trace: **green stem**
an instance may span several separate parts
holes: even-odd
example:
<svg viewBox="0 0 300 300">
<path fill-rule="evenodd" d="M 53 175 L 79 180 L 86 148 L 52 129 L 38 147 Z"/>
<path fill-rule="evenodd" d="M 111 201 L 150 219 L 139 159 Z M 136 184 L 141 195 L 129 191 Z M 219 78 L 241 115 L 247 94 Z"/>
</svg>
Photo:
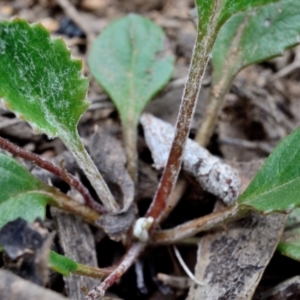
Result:
<svg viewBox="0 0 300 300">
<path fill-rule="evenodd" d="M 220 112 L 223 107 L 225 97 L 230 88 L 232 82 L 241 67 L 236 59 L 237 51 L 243 35 L 244 30 L 248 23 L 248 16 L 243 22 L 239 28 L 236 35 L 231 42 L 231 50 L 230 54 L 225 63 L 222 70 L 213 70 L 212 81 L 212 87 L 210 91 L 209 99 L 200 128 L 199 128 L 195 139 L 200 145 L 205 146 L 207 145 L 213 133 L 216 122 Z"/>
<path fill-rule="evenodd" d="M 119 210 L 119 206 L 115 200 L 113 196 L 103 178 L 89 155 L 80 139 L 80 138 L 77 132 L 72 133 L 74 134 L 69 134 L 64 136 L 60 136 L 63 141 L 70 151 L 71 151 L 80 167 L 86 175 L 98 196 L 101 200 L 106 209 L 111 212 L 116 212 Z"/>
<path fill-rule="evenodd" d="M 86 276 L 94 278 L 103 279 L 109 276 L 113 271 L 113 269 L 111 268 L 97 268 L 81 264 L 78 263 L 77 265 L 77 269 L 71 272 L 74 273 L 74 274 Z"/>
<path fill-rule="evenodd" d="M 113 267 L 105 268 L 97 268 L 86 265 L 81 264 L 63 255 L 59 254 L 54 251 L 50 251 L 48 262 L 49 268 L 56 272 L 60 273 L 67 276 L 71 273 L 90 277 L 94 278 L 103 279 L 107 277 L 112 273 L 114 269 Z"/>
<path fill-rule="evenodd" d="M 85 220 L 87 222 L 95 226 L 97 226 L 95 222 L 99 219 L 101 215 L 99 213 L 92 209 L 74 200 L 65 194 L 59 191 L 52 187 L 49 187 L 49 192 L 38 192 L 47 195 L 50 199 L 49 204 L 60 209 L 78 216 Z"/>
<path fill-rule="evenodd" d="M 137 183 L 138 171 L 138 163 L 137 142 L 137 125 L 135 121 L 122 120 L 123 135 L 123 139 L 125 150 L 127 165 L 127 170 L 132 179 L 135 184 Z"/>
</svg>

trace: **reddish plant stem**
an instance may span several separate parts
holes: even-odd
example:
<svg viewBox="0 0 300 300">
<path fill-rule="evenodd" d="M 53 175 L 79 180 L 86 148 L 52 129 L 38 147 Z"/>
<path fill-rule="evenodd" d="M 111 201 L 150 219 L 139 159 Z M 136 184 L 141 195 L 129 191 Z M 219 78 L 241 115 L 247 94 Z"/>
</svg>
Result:
<svg viewBox="0 0 300 300">
<path fill-rule="evenodd" d="M 191 121 L 193 117 L 196 104 L 201 85 L 201 82 L 208 62 L 215 38 L 216 33 L 212 25 L 212 33 L 209 32 L 198 34 L 189 71 L 188 79 L 184 90 L 182 100 L 176 125 L 175 134 L 172 144 L 168 160 L 165 168 L 157 191 L 153 201 L 146 215 L 154 218 L 154 223 L 152 229 L 160 222 L 160 218 L 166 207 L 167 201 L 176 183 L 182 162 L 182 156 L 190 128 Z"/>
<path fill-rule="evenodd" d="M 140 243 L 134 243 L 129 249 L 124 256 L 121 262 L 108 277 L 97 287 L 96 287 L 88 293 L 84 299 L 85 300 L 94 300 L 100 297 L 103 297 L 108 288 L 112 286 L 128 269 L 142 252 L 146 246 L 146 244 Z"/>
<path fill-rule="evenodd" d="M 0 147 L 6 150 L 14 155 L 22 158 L 54 174 L 62 179 L 71 186 L 75 188 L 80 192 L 84 199 L 86 205 L 98 212 L 102 214 L 106 212 L 105 208 L 99 203 L 94 200 L 90 194 L 87 188 L 85 188 L 79 180 L 74 176 L 70 174 L 63 168 L 59 168 L 50 162 L 43 159 L 37 155 L 29 151 L 23 149 L 5 139 L 0 136 Z"/>
<path fill-rule="evenodd" d="M 194 113 L 202 79 L 208 62 L 217 33 L 216 13 L 212 15 L 204 31 L 198 34 L 194 49 L 187 82 L 184 90 L 181 104 L 176 126 L 175 133 L 166 167 L 165 168 L 157 191 L 153 201 L 145 217 L 153 217 L 154 221 L 153 225 L 149 231 L 150 235 L 152 235 L 156 226 L 160 221 L 166 207 L 168 199 L 176 183 L 182 162 L 182 156 L 187 138 L 189 133 L 191 121 Z M 85 298 L 85 300 L 93 300 L 104 295 L 105 291 L 121 277 L 124 273 L 138 257 L 142 252 L 146 244 L 136 243 L 130 247 L 119 266 L 115 269 L 113 273 L 104 280 L 103 283 L 91 291 Z"/>
</svg>

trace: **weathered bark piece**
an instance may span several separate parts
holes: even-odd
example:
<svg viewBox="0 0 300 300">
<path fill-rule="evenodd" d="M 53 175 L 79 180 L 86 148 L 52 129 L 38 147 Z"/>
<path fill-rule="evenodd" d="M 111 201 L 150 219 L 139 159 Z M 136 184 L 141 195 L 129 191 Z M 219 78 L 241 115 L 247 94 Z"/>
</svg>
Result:
<svg viewBox="0 0 300 300">
<path fill-rule="evenodd" d="M 65 213 L 55 208 L 51 208 L 51 213 L 55 220 L 60 241 L 64 254 L 77 262 L 94 267 L 97 267 L 97 261 L 95 249 L 94 239 L 89 226 L 76 216 Z M 76 300 L 81 300 L 84 296 L 81 288 L 86 286 L 89 290 L 93 287 L 99 284 L 99 280 L 83 276 L 71 274 L 71 276 L 64 278 L 66 285 L 66 289 L 69 299 Z"/>
<path fill-rule="evenodd" d="M 251 299 L 263 273 L 271 258 L 279 240 L 287 217 L 287 215 L 274 214 L 267 216 L 253 214 L 243 219 L 228 226 L 228 230 L 207 235 L 200 242 L 198 246 L 198 261 L 195 271 L 195 277 L 200 281 L 204 283 L 204 286 L 193 284 L 189 292 L 188 300 L 196 300 L 200 299 L 215 300 L 244 300 Z"/>
<path fill-rule="evenodd" d="M 280 300 L 284 299 L 287 300 L 300 299 L 300 276 L 295 276 L 279 284 L 273 288 L 264 293 L 261 294 L 254 298 L 257 300 Z"/>
<path fill-rule="evenodd" d="M 244 300 L 251 299 L 259 282 L 261 277 L 273 254 L 280 239 L 288 215 L 274 214 L 265 216 L 253 213 L 243 219 L 229 225 L 224 231 L 220 231 L 204 236 L 201 240 L 198 245 L 197 263 L 195 269 L 195 276 L 200 282 L 204 282 L 205 286 L 199 286 L 195 284 L 191 286 L 187 300 Z M 251 180 L 263 163 L 260 159 L 252 162 L 242 163 L 236 163 L 233 165 L 237 168 L 242 179 L 242 191 L 246 188 Z M 214 211 L 218 210 L 217 206 Z"/>
<path fill-rule="evenodd" d="M 0 270 L 0 290 L 1 300 L 42 300 L 40 299 L 47 300 L 68 300 L 66 298 L 57 293 L 39 286 L 23 279 L 15 275 L 8 271 L 4 270 Z"/>
<path fill-rule="evenodd" d="M 228 206 L 236 200 L 240 193 L 240 179 L 233 168 L 216 157 L 210 154 L 207 150 L 191 139 L 188 139 L 184 150 L 182 169 L 194 177 L 199 182 L 203 189 L 215 195 L 223 200 Z M 175 128 L 170 124 L 163 121 L 149 114 L 144 113 L 140 118 L 140 122 L 144 129 L 145 140 L 151 152 L 156 168 L 160 169 L 165 167 L 167 162 L 175 132 Z"/>
</svg>

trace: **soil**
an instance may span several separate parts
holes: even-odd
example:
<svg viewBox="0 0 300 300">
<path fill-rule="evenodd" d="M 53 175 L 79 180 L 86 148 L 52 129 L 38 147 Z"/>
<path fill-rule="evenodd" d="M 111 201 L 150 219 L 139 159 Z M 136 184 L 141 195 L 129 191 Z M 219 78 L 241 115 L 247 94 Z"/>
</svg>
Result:
<svg viewBox="0 0 300 300">
<path fill-rule="evenodd" d="M 196 31 L 189 13 L 195 3 L 191 0 L 179 1 L 166 0 L 162 1 L 154 0 L 150 1 L 134 0 L 129 1 L 113 0 L 10 0 L 0 0 L 0 20 L 18 16 L 32 22 L 40 22 L 55 36 L 62 36 L 71 50 L 73 55 L 82 58 L 84 63 L 84 74 L 90 78 L 90 87 L 88 97 L 92 104 L 81 120 L 79 126 L 80 135 L 88 145 L 92 135 L 97 128 L 121 142 L 121 130 L 119 118 L 114 106 L 108 97 L 91 76 L 86 61 L 91 42 L 110 22 L 129 13 L 135 13 L 148 17 L 163 28 L 168 38 L 168 46 L 176 58 L 175 70 L 171 81 L 147 106 L 146 111 L 173 124 L 175 123 L 184 83 L 191 57 Z M 208 147 L 212 154 L 219 156 L 240 170 L 244 168 L 249 180 L 257 171 L 262 162 L 281 140 L 300 125 L 300 78 L 299 67 L 294 67 L 300 60 L 300 47 L 298 46 L 279 57 L 258 65 L 251 66 L 242 71 L 234 81 Z M 176 257 L 172 246 L 157 246 L 148 248 L 123 277 L 108 291 L 106 299 L 131 299 L 172 300 L 186 299 L 188 292 L 187 288 L 174 287 L 157 279 L 157 273 L 187 277 Z M 102 267 L 108 267 L 117 263 L 125 252 L 126 245 L 109 239 L 103 232 L 57 210 L 49 209 L 47 213 L 47 221 L 42 225 L 50 231 L 57 233 L 54 238 L 54 249 L 69 256 L 82 263 Z M 40 155 L 44 158 L 59 162 L 63 157 L 67 169 L 71 172 L 78 172 L 85 184 L 87 182 L 73 160 L 65 152 L 66 148 L 59 139 L 48 140 L 46 136 L 34 133 L 30 127 L 21 120 L 17 120 L 13 114 L 1 106 L 0 111 L 0 135 L 21 146 Z M 299 263 L 270 250 L 270 254 L 261 272 L 262 277 L 254 287 L 253 294 L 250 298 L 228 297 L 223 299 L 299 299 L 299 280 L 292 283 L 296 286 L 291 293 L 272 298 L 263 298 L 262 293 L 278 284 L 299 274 Z M 194 180 L 186 175 L 182 175 L 188 182 L 188 187 L 174 210 L 162 224 L 162 228 L 170 228 L 187 221 L 207 214 L 213 211 L 217 198 L 203 191 Z M 152 167 L 153 162 L 143 136 L 143 129 L 139 127 L 138 149 L 139 153 L 139 181 L 135 196 L 138 212 L 141 216 L 145 213 L 155 192 L 161 173 Z M 91 279 L 76 275 L 66 278 L 51 271 L 45 287 L 73 300 L 82 299 L 85 295 L 80 289 L 84 286 L 90 289 L 99 284 L 99 280 Z M 208 68 L 189 137 L 193 138 L 202 116 L 210 85 L 210 72 Z M 197 242 L 206 234 L 200 234 L 188 244 L 178 245 L 181 255 L 190 269 L 194 270 L 197 259 Z M 67 191 L 68 187 L 56 178 L 51 178 L 53 183 L 63 191 Z M 0 299 L 12 299 L 7 290 L 2 289 L 0 284 Z M 42 171 L 35 169 L 34 173 L 47 182 L 49 175 Z M 116 187 L 113 181 L 112 185 L 117 196 L 122 193 L 123 183 Z M 8 265 L 0 253 L 0 268 Z M 247 164 L 255 167 L 251 175 Z M 75 14 L 70 10 L 71 4 L 75 9 Z M 113 176 L 119 173 L 118 169 L 112 172 Z M 222 276 L 228 276 L 225 269 Z M 28 298 L 21 298 L 34 300 L 39 298 Z M 40 283 L 44 280 L 31 281 Z"/>
</svg>

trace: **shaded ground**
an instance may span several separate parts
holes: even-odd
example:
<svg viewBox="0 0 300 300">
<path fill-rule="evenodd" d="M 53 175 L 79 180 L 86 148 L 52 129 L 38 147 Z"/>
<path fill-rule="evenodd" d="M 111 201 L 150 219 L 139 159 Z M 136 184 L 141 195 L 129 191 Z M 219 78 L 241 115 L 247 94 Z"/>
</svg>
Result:
<svg viewBox="0 0 300 300">
<path fill-rule="evenodd" d="M 164 29 L 167 35 L 170 49 L 176 56 L 176 67 L 172 80 L 158 96 L 148 105 L 147 110 L 157 116 L 174 124 L 190 59 L 196 32 L 188 13 L 193 6 L 193 1 L 146 1 L 96 0 L 70 1 L 75 8 L 75 14 L 70 8 L 68 1 L 56 0 L 18 0 L 8 1 L 0 0 L 0 19 L 6 19 L 17 15 L 31 22 L 40 22 L 56 36 L 61 35 L 72 50 L 72 54 L 85 60 L 91 41 L 110 22 L 130 12 L 139 13 L 152 19 Z M 213 153 L 229 161 L 247 162 L 251 161 L 255 163 L 268 155 L 281 139 L 296 128 L 300 122 L 300 74 L 298 65 L 300 60 L 300 47 L 286 53 L 281 57 L 260 65 L 251 66 L 239 74 L 226 98 L 226 103 L 208 148 Z M 124 276 L 120 282 L 110 289 L 110 294 L 117 299 L 186 299 L 187 290 L 174 289 L 156 280 L 157 273 L 182 276 L 186 276 L 174 254 L 172 247 L 162 246 L 147 250 L 136 264 Z M 117 262 L 124 252 L 124 247 L 119 243 L 113 242 L 95 229 L 83 224 L 71 225 L 59 224 L 64 217 L 59 211 L 48 211 L 47 227 L 53 231 L 63 227 L 73 228 L 55 238 L 56 249 L 87 264 L 97 264 L 101 267 L 107 267 Z M 65 149 L 62 143 L 58 140 L 49 141 L 45 136 L 34 134 L 30 127 L 23 122 L 14 118 L 13 114 L 0 106 L 0 135 L 18 144 L 27 149 L 40 154 L 45 158 L 52 159 L 62 154 Z M 112 103 L 94 80 L 90 78 L 89 100 L 93 103 L 81 121 L 79 127 L 80 134 L 87 142 L 97 126 L 120 140 L 121 132 L 118 116 Z M 189 177 L 189 186 L 177 207 L 163 224 L 163 228 L 169 228 L 213 211 L 215 198 L 205 192 Z M 140 215 L 144 214 L 154 194 L 160 174 L 151 168 L 152 161 L 150 153 L 145 144 L 141 128 L 138 144 L 140 159 L 139 182 L 136 198 Z M 265 272 L 257 289 L 256 295 L 291 277 L 299 274 L 299 264 L 276 253 Z M 78 290 L 85 285 L 92 287 L 99 281 L 76 277 L 64 281 L 62 276 L 52 273 L 48 287 L 75 300 L 80 298 Z M 208 71 L 200 97 L 190 136 L 192 137 L 201 121 L 201 116 L 210 84 L 210 76 Z M 179 246 L 183 258 L 192 271 L 195 265 L 197 245 Z M 77 170 L 72 160 L 67 168 Z M 88 66 L 84 64 L 85 74 L 90 77 Z M 58 183 L 62 190 L 68 189 L 62 183 Z M 81 250 L 76 253 L 71 252 L 77 247 Z M 0 267 L 4 264 L 0 258 Z"/>
</svg>

